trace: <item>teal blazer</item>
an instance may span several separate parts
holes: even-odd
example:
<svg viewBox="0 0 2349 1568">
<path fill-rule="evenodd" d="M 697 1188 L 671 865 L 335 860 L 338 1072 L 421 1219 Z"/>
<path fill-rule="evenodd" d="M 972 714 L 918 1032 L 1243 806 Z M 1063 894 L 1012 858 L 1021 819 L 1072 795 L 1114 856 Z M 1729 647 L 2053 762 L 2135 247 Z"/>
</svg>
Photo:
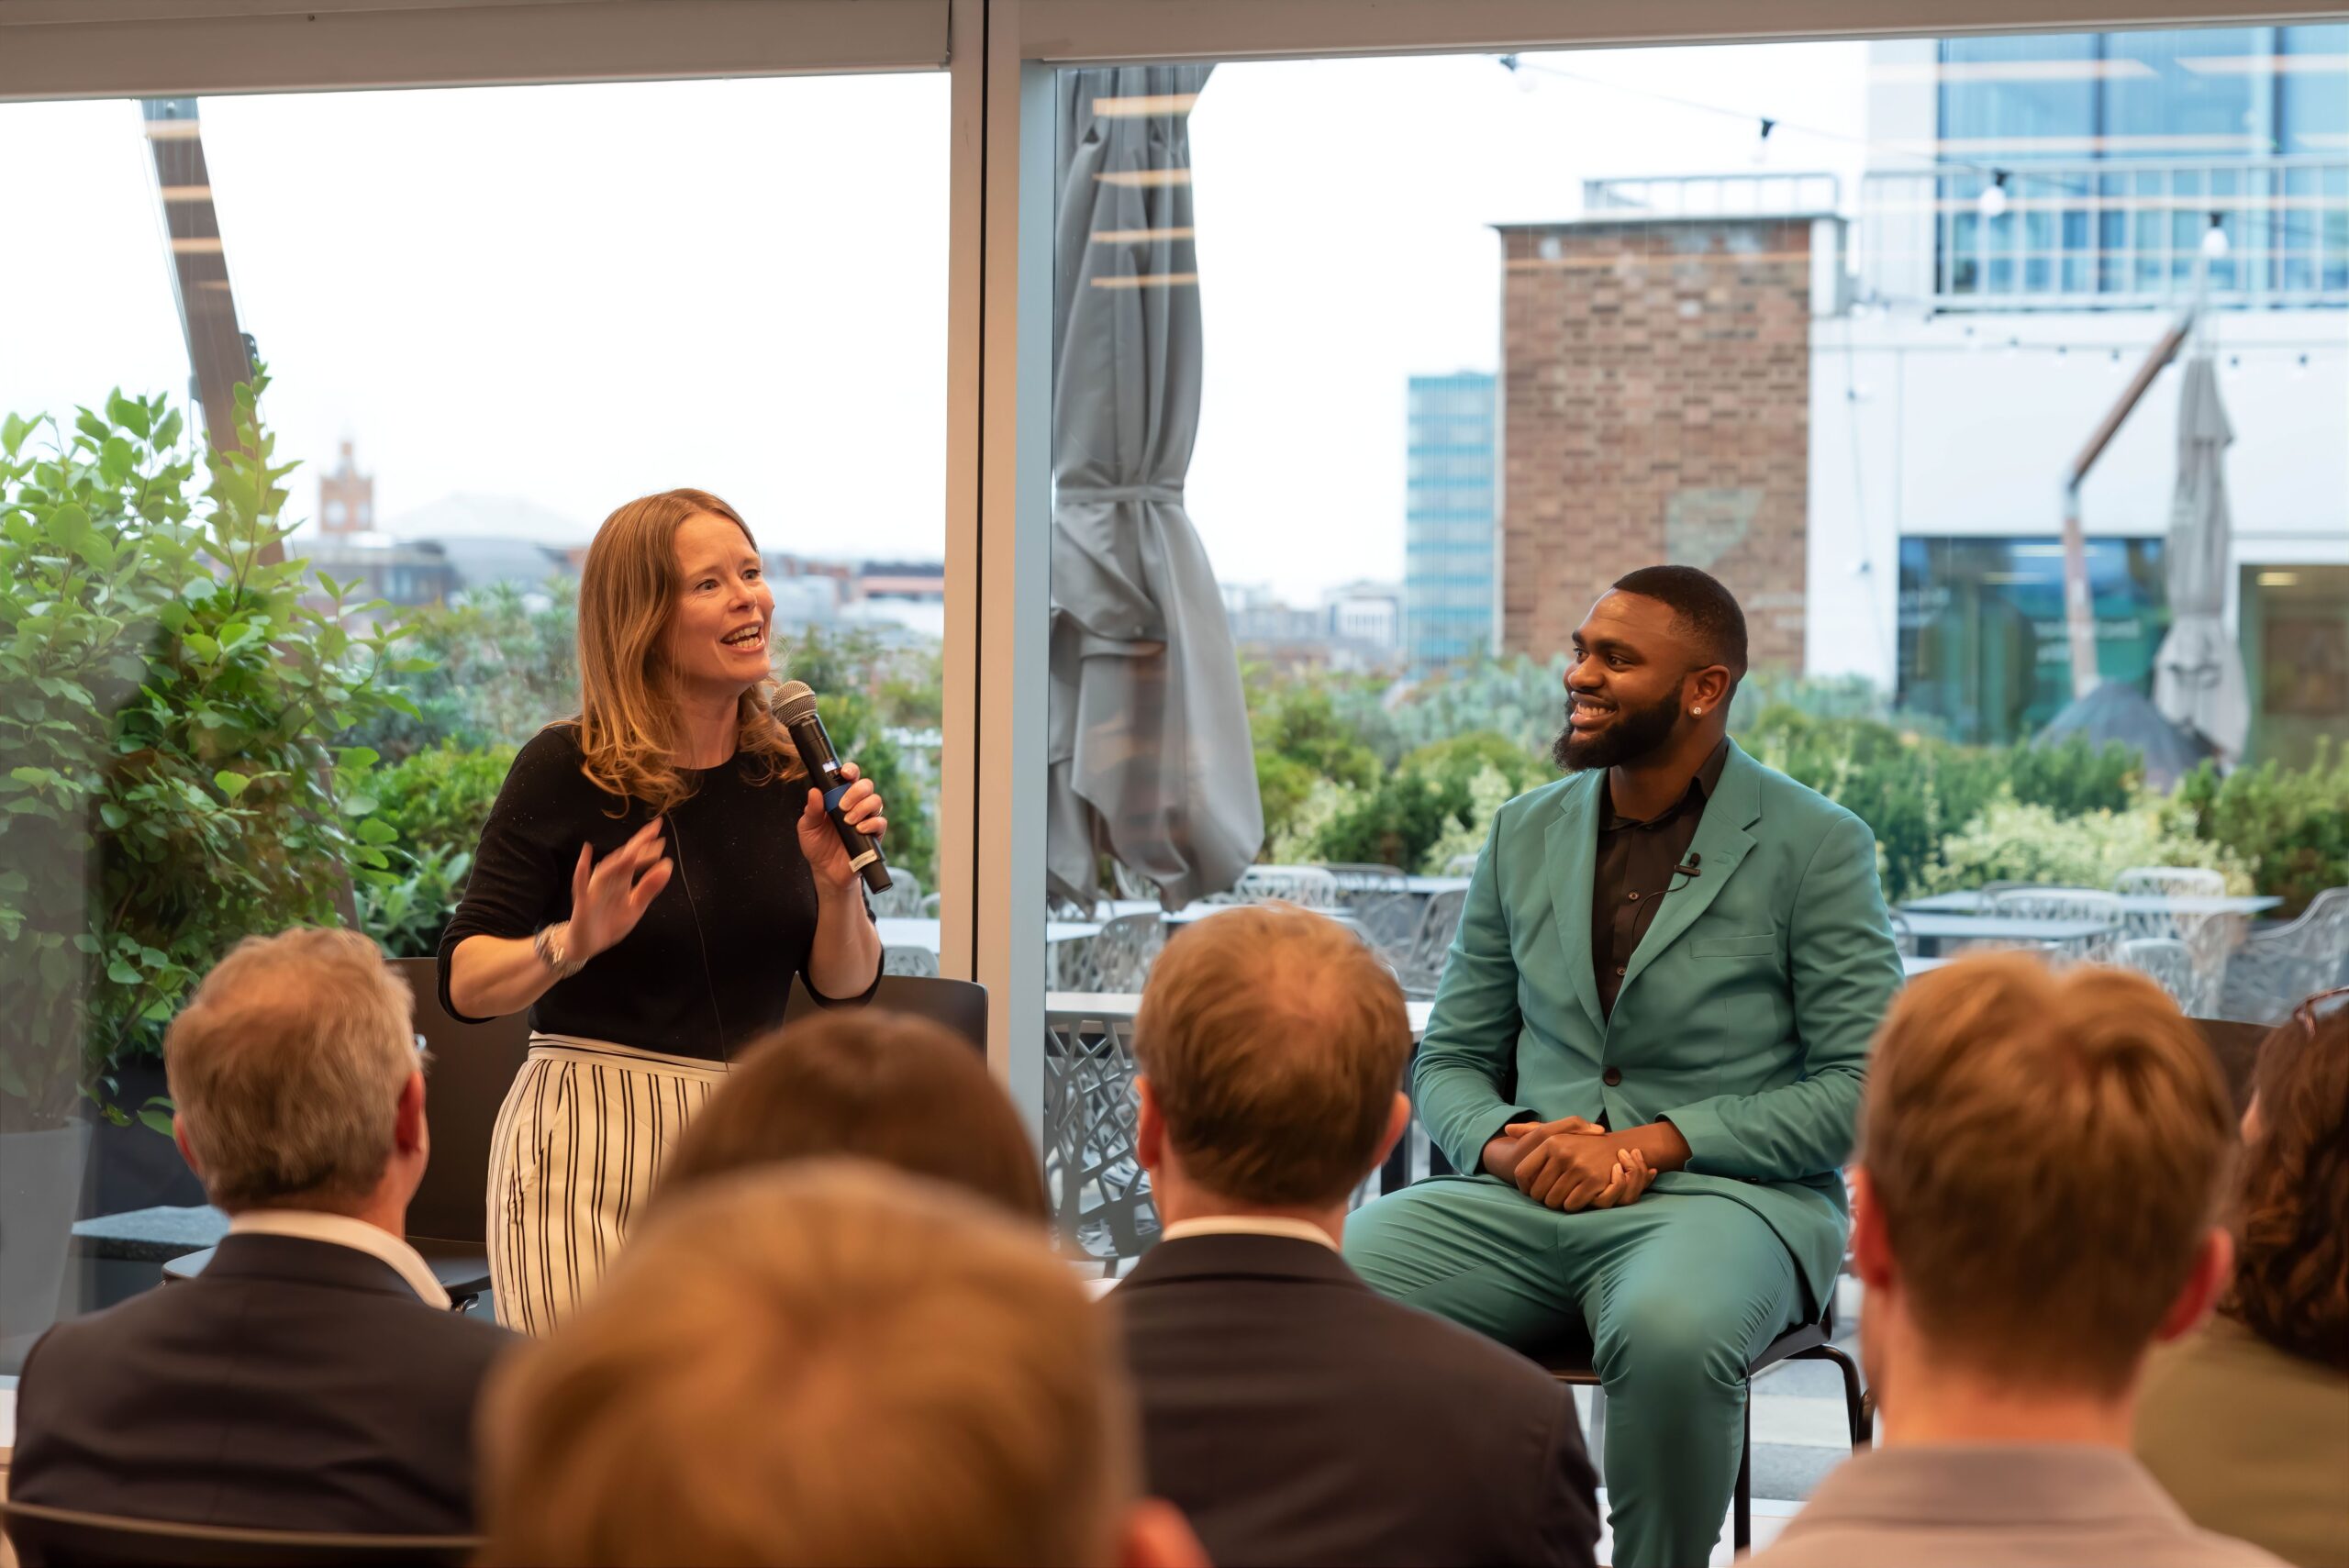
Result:
<svg viewBox="0 0 2349 1568">
<path fill-rule="evenodd" d="M 1797 1261 L 1815 1304 L 1831 1288 L 1842 1261 L 1849 1215 L 1839 1169 L 1853 1150 L 1868 1047 L 1903 975 L 1878 879 L 1872 832 L 1851 812 L 1746 755 L 1733 744 L 1692 844 L 1701 874 L 1675 882 L 1628 965 L 1612 1015 L 1602 1016 L 1592 963 L 1591 915 L 1602 773 L 1576 773 L 1504 804 L 1476 865 L 1413 1073 L 1414 1095 L 1423 1125 L 1460 1172 L 1478 1173 L 1482 1146 L 1510 1120 L 1581 1116 L 1619 1129 L 1669 1118 L 1692 1149 L 1686 1171 L 1659 1174 L 1653 1192 L 1720 1194 L 1749 1207 L 1772 1227 Z"/>
</svg>

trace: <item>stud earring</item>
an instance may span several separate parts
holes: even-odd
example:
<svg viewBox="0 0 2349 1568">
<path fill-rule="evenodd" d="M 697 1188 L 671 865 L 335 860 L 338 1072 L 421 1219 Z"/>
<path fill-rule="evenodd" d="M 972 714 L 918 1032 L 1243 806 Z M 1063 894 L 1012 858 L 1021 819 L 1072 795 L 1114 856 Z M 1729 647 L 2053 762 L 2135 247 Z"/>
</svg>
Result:
<svg viewBox="0 0 2349 1568">
<path fill-rule="evenodd" d="M 1701 716 L 1704 710 L 1701 706 L 1696 706 L 1691 709 L 1693 715 Z"/>
</svg>

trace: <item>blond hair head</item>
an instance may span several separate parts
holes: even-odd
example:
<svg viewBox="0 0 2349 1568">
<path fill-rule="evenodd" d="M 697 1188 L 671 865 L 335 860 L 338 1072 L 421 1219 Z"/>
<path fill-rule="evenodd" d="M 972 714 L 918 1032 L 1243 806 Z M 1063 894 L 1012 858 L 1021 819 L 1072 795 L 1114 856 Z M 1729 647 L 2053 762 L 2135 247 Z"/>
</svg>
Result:
<svg viewBox="0 0 2349 1568">
<path fill-rule="evenodd" d="M 676 489 L 627 502 L 608 516 L 591 542 L 582 573 L 578 599 L 578 654 L 582 709 L 576 722 L 584 773 L 614 795 L 642 801 L 656 815 L 689 798 L 695 785 L 678 768 L 678 709 L 674 698 L 666 639 L 679 590 L 674 539 L 680 527 L 695 517 L 712 514 L 733 523 L 756 548 L 747 524 L 729 505 L 704 490 Z M 764 778 L 791 776 L 799 766 L 788 736 L 773 712 L 774 682 L 763 679 L 741 694 L 738 706 L 737 756 Z"/>
<path fill-rule="evenodd" d="M 331 1207 L 359 1202 L 375 1189 L 393 1153 L 398 1099 L 420 1062 L 414 1044 L 411 991 L 371 940 L 353 930 L 303 928 L 242 940 L 206 977 L 167 1030 L 163 1057 L 178 1122 L 212 1203 L 229 1212 L 258 1207 Z"/>
<path fill-rule="evenodd" d="M 489 1564 L 1099 1564 L 1110 1559 L 1136 1488 L 1133 1419 L 1108 1314 L 1097 1309 L 1036 1228 L 955 1188 L 857 1161 L 811 1159 L 714 1179 L 649 1218 L 586 1307 L 554 1337 L 529 1347 L 491 1387 L 483 1417 Z"/>
<path fill-rule="evenodd" d="M 1234 908 L 1192 923 L 1168 942 L 1146 982 L 1134 1029 L 1134 1050 L 1165 1123 L 1167 1138 L 1192 1180 L 1220 1197 L 1271 1207 L 1341 1201 L 1373 1164 L 1385 1139 L 1411 1045 L 1405 999 L 1391 972 L 1354 933 L 1320 915 L 1278 902 Z"/>
<path fill-rule="evenodd" d="M 1965 958 L 1908 984 L 1884 1022 L 1873 1053 L 1863 1116 L 1862 1162 L 1912 1323 L 1935 1356 L 2005 1384 L 2043 1383 L 2114 1397 L 2128 1386 L 2148 1345 L 2187 1283 L 2222 1205 L 2235 1133 L 2232 1103 L 2219 1066 L 2195 1028 L 2152 981 L 2120 970 L 2083 965 L 2057 973 L 2025 954 Z"/>
</svg>

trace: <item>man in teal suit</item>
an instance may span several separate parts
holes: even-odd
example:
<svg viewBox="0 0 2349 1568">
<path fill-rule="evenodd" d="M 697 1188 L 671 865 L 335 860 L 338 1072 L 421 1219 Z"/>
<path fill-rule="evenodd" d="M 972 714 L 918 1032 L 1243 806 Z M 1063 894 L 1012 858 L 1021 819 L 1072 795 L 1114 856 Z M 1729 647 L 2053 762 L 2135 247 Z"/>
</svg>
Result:
<svg viewBox="0 0 2349 1568">
<path fill-rule="evenodd" d="M 1657 1568 L 1703 1564 L 1718 1537 L 1738 1466 L 1746 1364 L 1773 1337 L 1816 1314 L 1838 1273 L 1849 1218 L 1839 1168 L 1852 1149 L 1869 1042 L 1902 977 L 1867 827 L 1849 812 L 1745 755 L 1726 736 L 1727 706 L 1745 664 L 1744 618 L 1725 587 L 1696 569 L 1665 565 L 1620 578 L 1577 631 L 1567 677 L 1568 724 L 1554 754 L 1571 776 L 1505 804 L 1475 870 L 1414 1073 L 1414 1099 L 1431 1137 L 1460 1172 L 1377 1200 L 1348 1220 L 1344 1253 L 1381 1292 L 1520 1346 L 1553 1339 L 1576 1320 L 1587 1328 L 1609 1404 L 1604 1459 L 1617 1564 Z"/>
</svg>

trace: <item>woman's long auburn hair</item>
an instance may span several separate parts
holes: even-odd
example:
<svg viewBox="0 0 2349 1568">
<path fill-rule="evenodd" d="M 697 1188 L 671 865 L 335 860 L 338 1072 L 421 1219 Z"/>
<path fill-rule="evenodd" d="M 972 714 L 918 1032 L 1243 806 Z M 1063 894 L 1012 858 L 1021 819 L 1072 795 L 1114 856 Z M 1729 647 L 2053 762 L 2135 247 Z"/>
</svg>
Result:
<svg viewBox="0 0 2349 1568">
<path fill-rule="evenodd" d="M 679 528 L 693 517 L 714 514 L 733 523 L 755 550 L 755 540 L 737 510 L 712 494 L 695 489 L 676 489 L 632 500 L 613 511 L 597 530 L 584 561 L 578 599 L 578 653 L 582 707 L 575 722 L 585 776 L 617 797 L 641 801 L 656 815 L 689 799 L 696 787 L 677 763 L 680 738 L 667 637 L 679 591 L 674 539 Z M 738 755 L 760 784 L 800 772 L 796 751 L 773 709 L 774 682 L 767 678 L 746 690 L 738 701 Z"/>
<path fill-rule="evenodd" d="M 2220 1308 L 2277 1348 L 2349 1373 L 2349 1008 L 2308 1026 L 2298 1017 L 2279 1028 L 2262 1044 L 2254 1073 L 2259 1133 L 2247 1149 L 2239 1198 L 2235 1274 Z"/>
</svg>

